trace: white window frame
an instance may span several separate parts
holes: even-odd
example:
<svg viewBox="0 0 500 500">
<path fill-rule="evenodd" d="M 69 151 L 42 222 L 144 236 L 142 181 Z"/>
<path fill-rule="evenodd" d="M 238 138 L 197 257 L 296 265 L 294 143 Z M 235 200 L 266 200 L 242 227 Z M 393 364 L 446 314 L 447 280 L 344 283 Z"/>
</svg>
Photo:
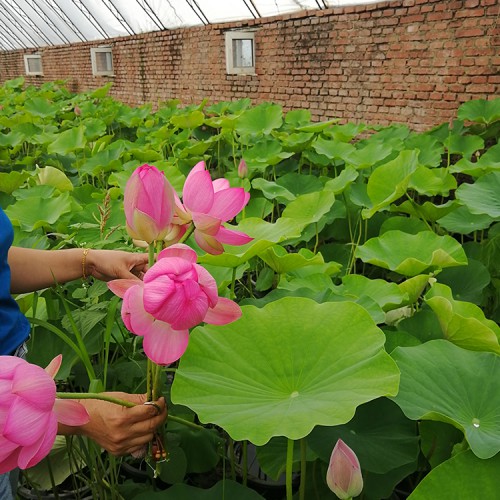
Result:
<svg viewBox="0 0 500 500">
<path fill-rule="evenodd" d="M 227 31 L 225 34 L 226 67 L 227 74 L 246 75 L 255 75 L 255 42 L 254 31 L 244 30 L 240 30 L 236 31 Z M 252 52 L 253 66 L 239 66 L 235 65 L 234 58 L 235 56 L 233 48 L 233 43 L 237 40 L 251 40 L 252 44 Z"/>
<path fill-rule="evenodd" d="M 29 76 L 43 76 L 43 72 L 42 57 L 40 54 L 24 54 L 25 74 Z M 41 70 L 39 71 L 34 71 L 30 70 L 29 61 L 32 60 L 37 60 L 40 62 L 40 66 Z"/>
<path fill-rule="evenodd" d="M 95 76 L 114 76 L 114 69 L 113 62 L 112 47 L 106 46 L 107 47 L 95 47 L 90 49 L 91 53 L 92 74 Z M 109 53 L 111 56 L 111 69 L 103 71 L 99 71 L 97 67 L 97 63 L 96 54 L 100 53 Z"/>
</svg>

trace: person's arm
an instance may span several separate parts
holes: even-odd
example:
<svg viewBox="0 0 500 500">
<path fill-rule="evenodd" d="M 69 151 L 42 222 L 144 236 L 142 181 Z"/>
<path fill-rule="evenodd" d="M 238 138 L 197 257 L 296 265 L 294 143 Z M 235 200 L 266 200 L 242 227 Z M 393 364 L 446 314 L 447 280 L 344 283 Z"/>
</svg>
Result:
<svg viewBox="0 0 500 500">
<path fill-rule="evenodd" d="M 98 279 L 106 281 L 117 278 L 141 278 L 147 267 L 148 258 L 147 254 L 112 250 L 86 250 L 79 248 L 56 250 L 42 250 L 17 247 L 11 247 L 8 256 L 8 260 L 11 271 L 11 293 L 25 293 L 49 287 L 57 283 L 62 284 L 79 278 L 92 276 Z"/>
<path fill-rule="evenodd" d="M 59 424 L 58 434 L 65 435 L 84 435 L 95 441 L 103 448 L 112 454 L 118 456 L 129 454 L 138 454 L 143 450 L 144 446 L 152 440 L 157 427 L 163 424 L 167 415 L 165 400 L 161 398 L 155 402 L 161 410 L 159 414 L 155 405 L 144 405 L 147 395 L 134 395 L 123 393 L 106 393 L 117 398 L 127 400 L 137 404 L 137 406 L 129 408 L 112 403 L 100 400 L 83 399 L 78 401 L 86 408 L 91 420 L 83 426 L 75 427 Z"/>
</svg>

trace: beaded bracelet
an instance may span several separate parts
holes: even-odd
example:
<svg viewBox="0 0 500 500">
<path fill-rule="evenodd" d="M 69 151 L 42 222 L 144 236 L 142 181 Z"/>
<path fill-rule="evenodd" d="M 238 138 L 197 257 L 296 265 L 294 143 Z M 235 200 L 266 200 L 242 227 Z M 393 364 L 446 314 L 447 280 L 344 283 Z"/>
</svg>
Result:
<svg viewBox="0 0 500 500">
<path fill-rule="evenodd" d="M 83 249 L 82 262 L 82 280 L 85 281 L 86 281 L 88 277 L 86 274 L 86 257 L 90 250 L 89 248 L 85 248 Z"/>
</svg>

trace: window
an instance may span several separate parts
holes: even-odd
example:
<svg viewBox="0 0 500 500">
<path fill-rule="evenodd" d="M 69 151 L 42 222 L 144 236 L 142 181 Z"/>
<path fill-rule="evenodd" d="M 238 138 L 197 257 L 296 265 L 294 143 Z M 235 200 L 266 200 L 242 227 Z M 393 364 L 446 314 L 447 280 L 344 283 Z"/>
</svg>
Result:
<svg viewBox="0 0 500 500">
<path fill-rule="evenodd" d="M 231 31 L 225 33 L 226 39 L 226 66 L 228 74 L 255 74 L 255 51 L 254 32 L 250 31 Z"/>
<path fill-rule="evenodd" d="M 43 75 L 43 71 L 42 64 L 41 55 L 37 54 L 24 55 L 25 71 L 27 75 Z"/>
<path fill-rule="evenodd" d="M 113 68 L 112 51 L 111 47 L 99 47 L 95 48 L 91 48 L 91 55 L 92 69 L 93 75 L 98 76 L 113 76 Z"/>
</svg>

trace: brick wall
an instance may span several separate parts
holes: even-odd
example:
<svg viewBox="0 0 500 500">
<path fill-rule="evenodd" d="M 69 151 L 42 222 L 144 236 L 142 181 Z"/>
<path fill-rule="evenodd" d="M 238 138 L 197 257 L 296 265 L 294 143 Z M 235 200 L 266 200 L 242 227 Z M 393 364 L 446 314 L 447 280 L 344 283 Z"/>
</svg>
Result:
<svg viewBox="0 0 500 500">
<path fill-rule="evenodd" d="M 398 0 L 370 5 L 309 11 L 276 17 L 158 32 L 112 39 L 105 42 L 113 47 L 114 77 L 94 77 L 91 70 L 90 47 L 102 45 L 103 41 L 41 48 L 44 77 L 25 77 L 29 83 L 39 84 L 46 81 L 66 79 L 70 89 L 75 92 L 96 88 L 109 81 L 113 82 L 111 95 L 131 105 L 179 98 L 183 104 L 198 103 L 206 97 L 210 103 L 249 97 L 255 103 L 270 101 L 283 105 L 284 109 L 309 108 L 315 120 L 337 117 L 344 121 L 359 121 L 384 124 L 403 121 L 419 131 L 454 117 L 459 104 L 471 99 L 499 97 L 500 68 L 499 0 Z M 255 28 L 256 58 L 256 75 L 244 76 L 226 75 L 224 31 L 238 28 Z M 0 52 L 0 82 L 24 75 L 23 54 L 34 50 Z"/>
</svg>

